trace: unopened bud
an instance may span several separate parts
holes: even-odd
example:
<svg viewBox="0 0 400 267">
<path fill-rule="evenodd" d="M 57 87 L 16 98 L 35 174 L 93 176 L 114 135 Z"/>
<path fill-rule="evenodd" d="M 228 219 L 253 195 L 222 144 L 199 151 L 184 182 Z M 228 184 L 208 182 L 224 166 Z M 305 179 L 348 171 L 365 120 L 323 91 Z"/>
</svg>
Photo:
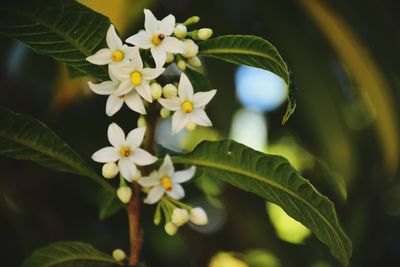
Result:
<svg viewBox="0 0 400 267">
<path fill-rule="evenodd" d="M 196 56 L 188 59 L 188 64 L 193 67 L 198 67 L 202 66 L 202 63 L 200 59 L 198 59 L 200 58 Z"/>
<path fill-rule="evenodd" d="M 187 27 L 183 24 L 178 24 L 175 26 L 174 35 L 178 38 L 182 38 L 186 37 L 187 31 Z"/>
<path fill-rule="evenodd" d="M 135 176 L 133 178 L 134 181 L 138 181 L 142 176 L 141 171 L 139 170 L 137 170 Z"/>
<path fill-rule="evenodd" d="M 184 71 L 186 68 L 186 62 L 183 60 L 179 60 L 177 63 L 177 67 L 182 71 Z"/>
<path fill-rule="evenodd" d="M 120 249 L 115 249 L 112 253 L 112 255 L 115 260 L 119 262 L 121 262 L 126 259 L 126 255 L 124 251 Z"/>
<path fill-rule="evenodd" d="M 198 23 L 200 21 L 200 17 L 196 16 L 191 16 L 193 17 L 188 18 L 183 24 L 187 26 L 189 25 Z"/>
<path fill-rule="evenodd" d="M 170 53 L 167 53 L 166 62 L 166 63 L 170 63 L 174 61 L 174 54 Z"/>
<path fill-rule="evenodd" d="M 189 219 L 189 214 L 187 210 L 179 208 L 175 208 L 173 211 L 171 218 L 171 222 L 177 226 L 181 226 L 187 223 Z"/>
<path fill-rule="evenodd" d="M 175 85 L 171 84 L 167 84 L 163 87 L 162 91 L 163 95 L 165 98 L 169 98 L 176 97 L 177 95 L 177 89 Z"/>
<path fill-rule="evenodd" d="M 132 191 L 130 187 L 126 186 L 121 186 L 123 187 L 118 188 L 117 193 L 118 198 L 124 203 L 129 203 L 130 200 L 132 196 Z"/>
<path fill-rule="evenodd" d="M 208 222 L 208 218 L 203 208 L 199 207 L 194 207 L 196 208 L 191 209 L 189 217 L 190 222 L 197 225 L 206 225 Z"/>
<path fill-rule="evenodd" d="M 187 126 L 185 126 L 188 131 L 192 131 L 196 129 L 196 124 L 194 122 L 190 121 L 185 125 Z"/>
<path fill-rule="evenodd" d="M 170 110 L 169 110 L 165 108 L 161 108 L 160 112 L 160 116 L 164 119 L 168 118 L 170 114 Z"/>
<path fill-rule="evenodd" d="M 144 116 L 140 116 L 138 119 L 137 124 L 138 128 L 145 127 L 146 127 L 146 120 Z"/>
<path fill-rule="evenodd" d="M 159 99 L 161 97 L 162 93 L 162 88 L 160 84 L 158 83 L 152 83 L 151 86 L 151 90 L 152 88 L 151 92 L 153 99 Z"/>
<path fill-rule="evenodd" d="M 169 222 L 165 224 L 164 228 L 167 234 L 171 236 L 173 236 L 177 233 L 178 227 L 174 224 L 171 222 Z"/>
<path fill-rule="evenodd" d="M 185 52 L 181 54 L 187 58 L 191 58 L 197 55 L 198 51 L 198 46 L 193 40 L 189 39 L 188 39 L 184 41 L 185 48 Z"/>
<path fill-rule="evenodd" d="M 118 173 L 119 171 L 118 167 L 114 162 L 110 162 L 105 164 L 104 164 L 102 168 L 102 174 L 105 178 L 110 179 L 114 178 Z"/>
<path fill-rule="evenodd" d="M 209 28 L 203 28 L 198 30 L 197 36 L 199 40 L 205 40 L 209 39 L 212 35 L 213 34 L 213 30 Z"/>
</svg>

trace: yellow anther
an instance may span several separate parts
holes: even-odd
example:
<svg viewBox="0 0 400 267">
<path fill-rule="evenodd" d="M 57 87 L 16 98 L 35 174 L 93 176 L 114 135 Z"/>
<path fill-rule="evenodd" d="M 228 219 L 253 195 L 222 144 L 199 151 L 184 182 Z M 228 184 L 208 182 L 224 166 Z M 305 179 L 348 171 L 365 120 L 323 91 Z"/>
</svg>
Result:
<svg viewBox="0 0 400 267">
<path fill-rule="evenodd" d="M 140 85 L 142 80 L 142 74 L 140 72 L 136 71 L 134 72 L 132 72 L 130 77 L 131 81 L 132 84 L 136 86 Z"/>
<path fill-rule="evenodd" d="M 170 177 L 169 176 L 165 176 L 161 178 L 161 185 L 166 189 L 164 190 L 171 191 L 172 189 L 172 182 Z"/>
<path fill-rule="evenodd" d="M 157 46 L 161 44 L 161 42 L 165 39 L 165 35 L 163 34 L 156 34 L 158 35 L 154 35 L 152 38 L 152 43 Z"/>
<path fill-rule="evenodd" d="M 129 147 L 125 146 L 126 147 L 122 147 L 119 151 L 120 155 L 125 157 L 129 157 L 131 153 L 131 151 Z"/>
<path fill-rule="evenodd" d="M 188 101 L 184 101 L 181 106 L 182 110 L 186 113 L 191 113 L 193 109 L 193 105 L 192 102 Z"/>
<path fill-rule="evenodd" d="M 122 60 L 124 57 L 124 53 L 122 51 L 118 50 L 117 50 L 113 52 L 111 58 L 112 56 L 112 60 L 115 62 L 118 62 Z"/>
</svg>

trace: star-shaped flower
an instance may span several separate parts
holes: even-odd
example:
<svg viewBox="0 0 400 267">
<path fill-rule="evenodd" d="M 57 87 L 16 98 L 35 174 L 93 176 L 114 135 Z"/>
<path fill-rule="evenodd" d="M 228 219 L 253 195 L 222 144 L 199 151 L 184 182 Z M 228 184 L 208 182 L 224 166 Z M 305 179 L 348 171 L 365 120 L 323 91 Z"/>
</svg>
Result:
<svg viewBox="0 0 400 267">
<path fill-rule="evenodd" d="M 99 50 L 93 55 L 86 58 L 86 60 L 93 64 L 98 65 L 104 65 L 109 64 L 113 66 L 118 66 L 127 65 L 132 57 L 132 54 L 136 48 L 123 44 L 121 40 L 118 36 L 113 25 L 111 24 L 107 32 L 106 41 L 108 48 L 104 48 Z"/>
<path fill-rule="evenodd" d="M 105 147 L 97 151 L 92 155 L 92 159 L 97 162 L 103 163 L 114 162 L 118 161 L 118 166 L 120 173 L 127 181 L 131 182 L 135 176 L 137 171 L 136 165 L 142 166 L 149 165 L 155 162 L 157 158 L 153 156 L 148 152 L 140 148 L 139 147 L 144 139 L 145 128 L 136 128 L 129 132 L 126 138 L 124 132 L 115 122 L 109 125 L 107 134 L 109 142 L 112 146 Z"/>
<path fill-rule="evenodd" d="M 167 99 L 158 99 L 159 103 L 168 110 L 175 111 L 172 118 L 172 133 L 175 134 L 181 130 L 190 122 L 198 125 L 205 126 L 212 126 L 212 123 L 204 110 L 205 106 L 209 103 L 216 93 L 216 89 L 205 92 L 198 92 L 193 95 L 193 89 L 192 85 L 186 75 L 182 72 L 180 79 L 178 87 L 178 96 Z"/>
<path fill-rule="evenodd" d="M 147 114 L 142 100 L 140 96 L 133 90 L 126 94 L 121 96 L 117 95 L 117 90 L 120 84 L 120 82 L 113 74 L 109 69 L 109 75 L 111 79 L 110 81 L 106 81 L 98 84 L 94 84 L 90 81 L 88 84 L 91 90 L 95 93 L 101 95 L 109 95 L 106 104 L 106 113 L 109 117 L 113 115 L 120 110 L 124 102 L 125 102 L 130 109 L 141 114 Z"/>
<path fill-rule="evenodd" d="M 166 194 L 172 198 L 176 199 L 180 199 L 184 197 L 185 193 L 183 187 L 179 184 L 187 181 L 191 179 L 195 173 L 195 167 L 193 166 L 187 170 L 179 171 L 175 172 L 170 156 L 166 155 L 163 162 L 158 171 L 153 171 L 148 177 L 143 177 L 137 182 L 141 185 L 145 187 L 151 187 L 151 188 L 144 202 L 148 204 L 153 204 L 159 201 L 164 194 Z"/>
<path fill-rule="evenodd" d="M 185 53 L 185 45 L 181 41 L 174 37 L 169 36 L 174 32 L 175 26 L 175 18 L 173 15 L 169 15 L 160 21 L 156 19 L 152 12 L 147 9 L 144 10 L 145 18 L 145 31 L 141 31 L 125 40 L 126 42 L 137 46 L 143 49 L 151 49 L 151 53 L 154 59 L 157 68 L 161 67 L 166 63 L 167 53 Z"/>
<path fill-rule="evenodd" d="M 152 102 L 151 88 L 149 82 L 159 76 L 164 72 L 165 68 L 143 68 L 143 64 L 138 48 L 136 48 L 132 54 L 132 59 L 129 65 L 121 67 L 110 68 L 110 72 L 120 81 L 121 81 L 116 92 L 116 96 L 122 96 L 127 94 L 134 89 L 140 96 L 149 102 Z"/>
</svg>

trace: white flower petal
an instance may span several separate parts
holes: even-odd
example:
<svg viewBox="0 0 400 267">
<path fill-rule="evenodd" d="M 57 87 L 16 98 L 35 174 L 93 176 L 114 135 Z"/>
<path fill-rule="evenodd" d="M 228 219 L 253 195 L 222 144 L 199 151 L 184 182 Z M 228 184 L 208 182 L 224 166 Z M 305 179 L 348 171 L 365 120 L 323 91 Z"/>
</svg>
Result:
<svg viewBox="0 0 400 267">
<path fill-rule="evenodd" d="M 177 183 L 181 183 L 185 182 L 189 180 L 194 176 L 196 169 L 196 168 L 197 167 L 193 166 L 186 170 L 178 171 L 172 174 L 171 179 L 173 182 Z"/>
<path fill-rule="evenodd" d="M 142 97 L 147 101 L 151 103 L 153 101 L 151 93 L 151 88 L 148 82 L 149 81 L 142 80 L 141 84 L 135 87 L 136 90 L 138 94 Z"/>
<path fill-rule="evenodd" d="M 91 82 L 88 82 L 89 88 L 95 93 L 101 95 L 109 95 L 113 93 L 117 88 L 119 84 L 118 82 L 110 81 L 106 81 L 98 84 L 95 84 Z"/>
<path fill-rule="evenodd" d="M 145 23 L 144 25 L 146 32 L 152 35 L 158 34 L 157 33 L 159 22 L 155 17 L 152 12 L 148 9 L 144 9 L 145 19 Z"/>
<path fill-rule="evenodd" d="M 107 32 L 106 38 L 107 46 L 113 50 L 117 50 L 121 49 L 122 45 L 123 45 L 121 40 L 116 33 L 114 25 L 111 24 Z"/>
<path fill-rule="evenodd" d="M 137 71 L 141 71 L 143 67 L 143 63 L 139 52 L 139 49 L 135 47 L 135 49 L 131 51 L 131 55 L 130 53 L 131 58 L 131 62 L 130 66 L 131 70 L 130 72 Z"/>
<path fill-rule="evenodd" d="M 143 102 L 141 98 L 136 92 L 132 91 L 126 95 L 125 98 L 125 102 L 130 109 L 141 114 L 146 114 L 146 111 Z"/>
<path fill-rule="evenodd" d="M 108 48 L 103 48 L 98 51 L 93 55 L 86 58 L 87 61 L 93 64 L 98 65 L 104 65 L 108 64 L 112 62 L 111 56 L 112 52 L 112 50 Z"/>
<path fill-rule="evenodd" d="M 156 68 L 162 68 L 164 65 L 166 61 L 167 53 L 162 47 L 152 47 L 151 49 L 151 53 L 156 65 Z"/>
<path fill-rule="evenodd" d="M 115 123 L 111 123 L 108 128 L 107 134 L 110 144 L 114 146 L 114 147 L 118 149 L 122 146 L 124 145 L 125 139 L 125 134 L 123 130 Z"/>
<path fill-rule="evenodd" d="M 185 113 L 180 110 L 177 110 L 172 117 L 172 134 L 175 134 L 182 130 L 186 125 L 189 120 L 189 115 Z"/>
<path fill-rule="evenodd" d="M 124 157 L 120 159 L 118 163 L 118 167 L 120 171 L 120 173 L 127 181 L 131 182 L 135 176 L 137 171 L 137 169 L 135 165 L 129 158 Z"/>
<path fill-rule="evenodd" d="M 183 198 L 185 195 L 184 189 L 183 188 L 180 184 L 176 183 L 173 183 L 171 191 L 166 191 L 167 195 L 173 198 L 178 200 Z"/>
<path fill-rule="evenodd" d="M 208 117 L 206 113 L 203 109 L 199 108 L 195 108 L 192 112 L 190 118 L 190 120 L 199 125 L 209 127 L 207 126 L 212 126 L 212 123 Z"/>
<path fill-rule="evenodd" d="M 141 71 L 142 77 L 142 79 L 148 80 L 149 81 L 155 79 L 159 76 L 164 72 L 165 68 L 154 68 L 156 69 L 149 68 L 145 68 Z"/>
<path fill-rule="evenodd" d="M 166 155 L 162 164 L 159 169 L 159 175 L 160 177 L 167 176 L 171 177 L 172 176 L 174 172 L 174 168 L 173 164 L 169 155 Z"/>
<path fill-rule="evenodd" d="M 109 67 L 109 74 L 112 79 L 114 78 L 114 80 L 122 81 L 130 78 L 130 70 L 129 66 L 119 65 L 114 64 L 110 64 Z"/>
<path fill-rule="evenodd" d="M 178 87 L 178 93 L 179 97 L 185 100 L 191 100 L 193 96 L 193 87 L 187 76 L 183 73 L 182 72 L 180 79 Z"/>
<path fill-rule="evenodd" d="M 130 80 L 131 79 L 127 79 L 122 81 L 121 82 L 116 92 L 114 93 L 118 96 L 122 96 L 129 93 L 134 87 L 133 86 Z"/>
<path fill-rule="evenodd" d="M 145 49 L 150 49 L 148 48 L 152 47 L 152 36 L 148 33 L 147 32 L 142 30 L 143 31 L 140 31 L 136 34 L 126 39 L 126 42 L 134 45 L 140 48 Z"/>
<path fill-rule="evenodd" d="M 137 148 L 133 150 L 131 156 L 128 157 L 136 164 L 140 166 L 144 166 L 152 164 L 157 161 L 157 158 L 151 155 L 150 153 L 145 150 L 140 148 Z"/>
<path fill-rule="evenodd" d="M 155 171 L 148 175 L 150 176 L 139 178 L 141 179 L 137 182 L 142 186 L 147 187 L 150 187 L 160 185 L 160 178 L 157 172 Z"/>
<path fill-rule="evenodd" d="M 108 98 L 106 104 L 106 114 L 110 117 L 120 110 L 123 105 L 124 101 L 123 97 L 120 97 L 115 94 L 111 94 Z"/>
<path fill-rule="evenodd" d="M 194 107 L 197 108 L 203 107 L 208 104 L 215 95 L 217 90 L 214 90 L 216 89 L 205 92 L 198 92 L 193 95 L 192 102 Z"/>
<path fill-rule="evenodd" d="M 147 196 L 144 200 L 144 203 L 149 204 L 153 204 L 159 201 L 164 194 L 165 193 L 165 189 L 161 186 L 156 186 L 151 189 L 150 190 Z"/>
<path fill-rule="evenodd" d="M 136 128 L 130 131 L 127 136 L 126 140 L 126 144 L 132 149 L 138 148 L 141 144 L 142 144 L 146 128 L 144 127 L 139 127 L 141 128 Z"/>
<path fill-rule="evenodd" d="M 167 52 L 172 53 L 184 53 L 185 51 L 185 46 L 183 42 L 178 39 L 174 37 L 166 37 L 163 41 L 161 45 L 163 49 Z"/>
<path fill-rule="evenodd" d="M 115 64 L 112 64 L 108 65 L 108 72 L 109 76 L 111 79 L 111 81 L 118 82 L 118 85 L 120 81 L 114 74 L 114 72 L 118 72 L 119 70 L 120 65 Z"/>
<path fill-rule="evenodd" d="M 171 14 L 167 16 L 159 22 L 159 32 L 163 34 L 168 36 L 172 34 L 174 32 L 175 26 L 175 17 Z"/>
<path fill-rule="evenodd" d="M 121 157 L 117 149 L 113 147 L 109 146 L 111 147 L 106 147 L 101 149 L 97 151 L 92 155 L 92 159 L 97 162 L 104 163 L 113 162 L 117 161 Z"/>
<path fill-rule="evenodd" d="M 167 109 L 172 111 L 176 111 L 181 109 L 182 102 L 179 97 L 175 97 L 168 99 L 164 99 L 162 98 L 158 99 L 158 101 L 161 105 Z"/>
</svg>

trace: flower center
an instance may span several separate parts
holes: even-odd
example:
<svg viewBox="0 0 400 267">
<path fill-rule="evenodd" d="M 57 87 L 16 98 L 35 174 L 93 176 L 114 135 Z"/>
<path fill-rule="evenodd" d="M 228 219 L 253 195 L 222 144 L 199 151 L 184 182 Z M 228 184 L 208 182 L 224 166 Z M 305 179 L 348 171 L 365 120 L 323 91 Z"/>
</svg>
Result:
<svg viewBox="0 0 400 267">
<path fill-rule="evenodd" d="M 124 57 L 124 55 L 122 51 L 120 50 L 116 50 L 112 53 L 112 57 L 111 55 L 113 61 L 116 62 L 117 62 L 121 61 Z"/>
<path fill-rule="evenodd" d="M 165 35 L 163 34 L 156 34 L 158 35 L 154 35 L 152 38 L 152 43 L 157 46 L 161 44 L 161 42 L 165 39 Z"/>
<path fill-rule="evenodd" d="M 131 153 L 131 152 L 130 148 L 126 146 L 122 147 L 119 151 L 120 155 L 125 157 L 129 157 Z"/>
<path fill-rule="evenodd" d="M 188 101 L 184 101 L 181 106 L 182 110 L 186 113 L 191 113 L 193 109 L 193 105 L 192 102 Z"/>
<path fill-rule="evenodd" d="M 164 190 L 171 191 L 172 189 L 172 182 L 170 177 L 168 176 L 163 176 L 161 179 L 161 185 L 166 189 Z"/>
<path fill-rule="evenodd" d="M 132 72 L 130 77 L 131 81 L 132 84 L 136 86 L 141 84 L 142 78 L 142 74 L 140 72 L 136 71 L 134 72 Z"/>
</svg>

